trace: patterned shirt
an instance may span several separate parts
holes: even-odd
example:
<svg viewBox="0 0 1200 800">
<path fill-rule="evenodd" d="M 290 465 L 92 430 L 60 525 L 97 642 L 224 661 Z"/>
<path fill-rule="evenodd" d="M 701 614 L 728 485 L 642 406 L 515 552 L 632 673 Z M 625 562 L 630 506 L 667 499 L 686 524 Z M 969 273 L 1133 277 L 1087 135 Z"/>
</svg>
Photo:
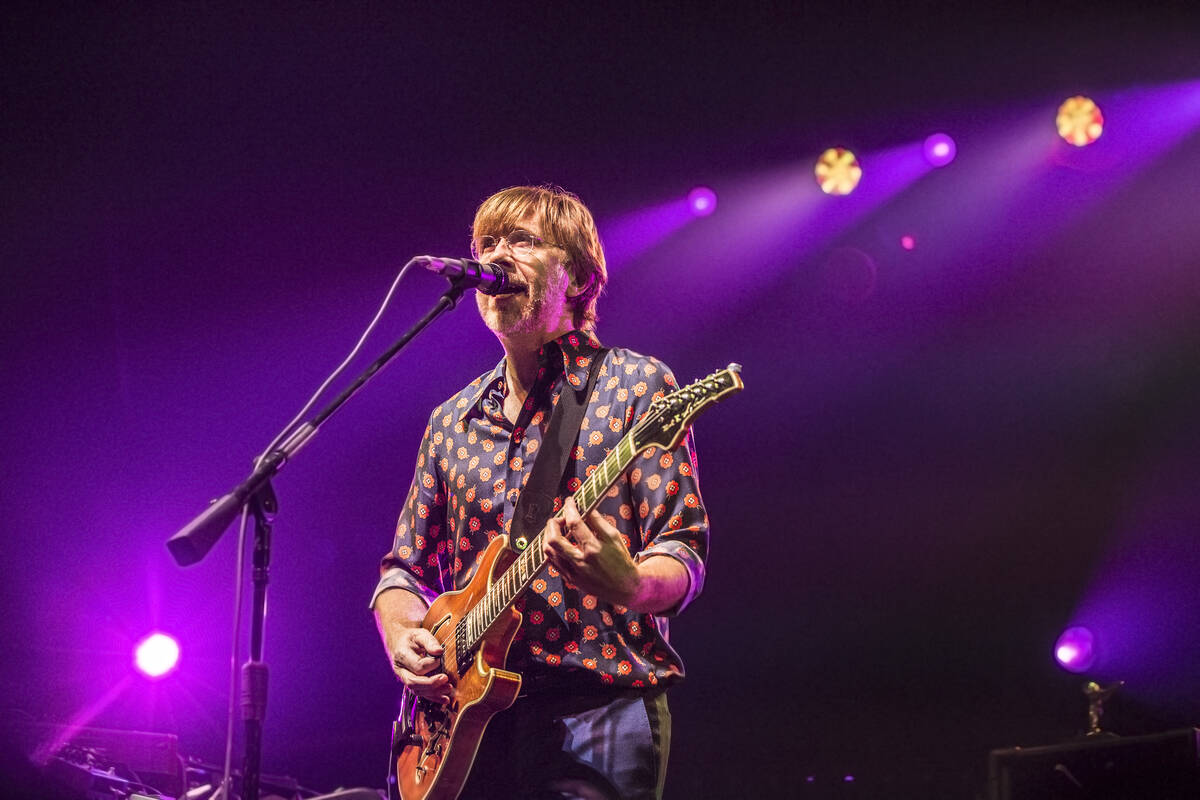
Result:
<svg viewBox="0 0 1200 800">
<path fill-rule="evenodd" d="M 414 478 L 401 513 L 392 550 L 383 560 L 375 595 L 392 588 L 408 589 L 430 602 L 443 592 L 464 587 L 477 569 L 479 556 L 494 537 L 509 531 L 516 506 L 562 391 L 586 389 L 589 367 L 601 348 L 592 334 L 575 330 L 540 348 L 538 377 L 514 425 L 504 417 L 505 360 L 433 410 L 420 447 Z M 636 455 L 596 507 L 618 530 L 636 562 L 653 555 L 673 557 L 687 569 L 690 587 L 679 605 L 663 614 L 637 613 L 578 590 L 548 563 L 515 605 L 525 616 L 510 653 L 509 667 L 523 673 L 580 686 L 638 688 L 669 685 L 683 677 L 683 663 L 668 642 L 668 616 L 680 612 L 701 592 L 708 545 L 708 519 L 699 494 L 691 433 L 671 453 L 654 448 Z M 668 368 L 657 360 L 619 347 L 605 352 L 554 511 L 648 410 L 653 399 L 678 387 Z"/>
</svg>

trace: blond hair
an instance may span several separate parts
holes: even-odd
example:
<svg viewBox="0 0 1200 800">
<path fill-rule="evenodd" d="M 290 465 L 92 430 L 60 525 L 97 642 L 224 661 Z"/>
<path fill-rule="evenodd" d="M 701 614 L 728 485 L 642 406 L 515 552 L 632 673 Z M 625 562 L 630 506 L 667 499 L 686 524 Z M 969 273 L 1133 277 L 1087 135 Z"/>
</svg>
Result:
<svg viewBox="0 0 1200 800">
<path fill-rule="evenodd" d="M 483 201 L 477 209 L 473 224 L 472 237 L 487 235 L 500 237 L 519 227 L 521 222 L 531 218 L 537 222 L 546 241 L 564 249 L 567 255 L 563 263 L 580 293 L 571 300 L 575 326 L 586 330 L 595 328 L 597 300 L 607 282 L 607 272 L 603 248 L 591 213 L 576 195 L 556 186 L 515 186 L 500 191 Z"/>
</svg>

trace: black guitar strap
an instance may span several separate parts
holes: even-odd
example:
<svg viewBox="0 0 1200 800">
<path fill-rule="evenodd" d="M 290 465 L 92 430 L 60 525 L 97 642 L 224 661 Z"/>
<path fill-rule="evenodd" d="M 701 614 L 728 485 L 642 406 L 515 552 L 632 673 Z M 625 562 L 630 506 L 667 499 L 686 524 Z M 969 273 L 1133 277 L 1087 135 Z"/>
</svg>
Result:
<svg viewBox="0 0 1200 800">
<path fill-rule="evenodd" d="M 553 513 L 554 502 L 571 454 L 577 442 L 584 414 L 608 349 L 602 347 L 593 357 L 585 386 L 578 390 L 565 381 L 528 480 L 517 502 L 509 536 L 510 548 L 519 552 L 524 550 L 533 537 L 537 535 Z"/>
</svg>

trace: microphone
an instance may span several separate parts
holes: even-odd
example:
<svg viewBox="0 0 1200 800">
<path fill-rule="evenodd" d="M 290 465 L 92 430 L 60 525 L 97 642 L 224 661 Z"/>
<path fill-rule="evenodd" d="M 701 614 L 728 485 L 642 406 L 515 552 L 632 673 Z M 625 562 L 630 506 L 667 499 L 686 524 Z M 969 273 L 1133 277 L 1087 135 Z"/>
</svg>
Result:
<svg viewBox="0 0 1200 800">
<path fill-rule="evenodd" d="M 520 282 L 511 280 L 503 267 L 493 263 L 484 263 L 470 259 L 441 258 L 430 256 L 419 256 L 414 258 L 413 262 L 432 272 L 461 283 L 467 288 L 475 288 L 486 295 L 500 295 L 524 292 L 528 286 Z"/>
</svg>

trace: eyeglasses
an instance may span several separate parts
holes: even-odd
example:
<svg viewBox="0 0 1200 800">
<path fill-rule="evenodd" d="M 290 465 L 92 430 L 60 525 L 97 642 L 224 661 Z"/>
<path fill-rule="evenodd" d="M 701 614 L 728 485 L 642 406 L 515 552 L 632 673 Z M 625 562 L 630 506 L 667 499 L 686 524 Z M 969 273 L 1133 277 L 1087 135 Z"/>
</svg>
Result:
<svg viewBox="0 0 1200 800">
<path fill-rule="evenodd" d="M 488 235 L 476 237 L 471 241 L 471 253 L 473 258 L 477 259 L 492 254 L 502 243 L 507 243 L 509 249 L 512 254 L 519 257 L 527 256 L 536 248 L 543 245 L 554 247 L 561 247 L 545 240 L 541 237 L 523 229 L 516 229 L 501 237 L 496 237 Z"/>
</svg>

